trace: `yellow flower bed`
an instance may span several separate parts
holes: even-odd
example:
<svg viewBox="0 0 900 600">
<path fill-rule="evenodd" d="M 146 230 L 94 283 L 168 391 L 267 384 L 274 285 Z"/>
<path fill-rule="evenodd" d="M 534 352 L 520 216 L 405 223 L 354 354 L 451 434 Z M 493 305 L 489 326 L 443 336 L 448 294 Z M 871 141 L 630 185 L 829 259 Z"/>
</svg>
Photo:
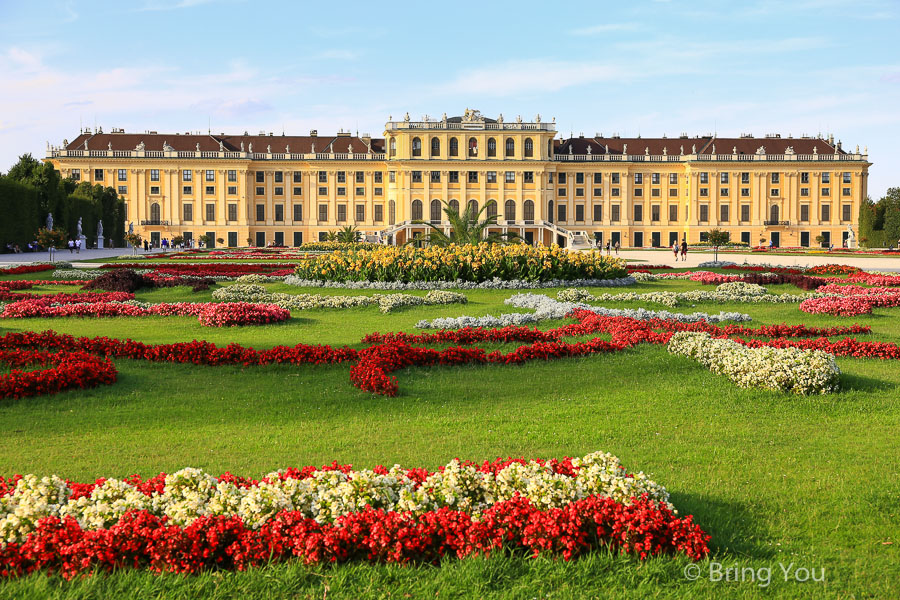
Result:
<svg viewBox="0 0 900 600">
<path fill-rule="evenodd" d="M 523 244 L 500 245 L 483 243 L 478 245 L 452 245 L 446 248 L 435 247 L 417 248 L 410 246 L 377 246 L 369 248 L 356 248 L 317 257 L 306 261 L 297 267 L 295 272 L 298 277 L 326 281 L 457 281 L 480 282 L 493 279 L 531 281 L 617 278 L 626 276 L 625 260 L 603 256 L 599 251 L 570 252 L 555 245 L 534 247 Z"/>
</svg>

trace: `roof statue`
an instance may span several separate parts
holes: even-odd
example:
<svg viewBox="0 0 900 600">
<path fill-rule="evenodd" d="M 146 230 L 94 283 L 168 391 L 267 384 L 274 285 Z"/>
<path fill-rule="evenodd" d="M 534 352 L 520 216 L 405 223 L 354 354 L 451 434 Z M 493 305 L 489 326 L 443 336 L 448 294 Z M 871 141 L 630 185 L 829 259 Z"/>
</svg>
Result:
<svg viewBox="0 0 900 600">
<path fill-rule="evenodd" d="M 65 139 L 63 141 L 63 148 L 66 148 L 68 145 L 68 141 L 69 140 Z"/>
<path fill-rule="evenodd" d="M 573 153 L 573 147 L 570 143 L 568 147 L 568 154 L 572 155 Z"/>
<path fill-rule="evenodd" d="M 522 123 L 522 119 L 521 115 L 517 115 L 516 122 L 520 124 Z"/>
<path fill-rule="evenodd" d="M 693 144 L 692 147 L 692 154 L 696 155 L 696 144 Z"/>
<path fill-rule="evenodd" d="M 859 155 L 859 147 L 857 143 L 856 147 L 855 154 Z"/>
<path fill-rule="evenodd" d="M 352 154 L 353 152 L 353 150 L 352 143 L 350 144 L 348 144 L 348 154 Z"/>
<path fill-rule="evenodd" d="M 447 115 L 445 111 L 442 115 L 441 122 L 444 124 L 448 123 L 447 122 Z"/>
<path fill-rule="evenodd" d="M 271 145 L 267 145 L 267 154 L 271 154 Z"/>
<path fill-rule="evenodd" d="M 814 146 L 813 149 L 813 155 L 817 155 L 818 154 L 817 147 L 818 146 Z"/>
<path fill-rule="evenodd" d="M 622 153 L 623 155 L 627 155 L 627 144 L 624 144 Z"/>
<path fill-rule="evenodd" d="M 462 121 L 468 123 L 480 122 L 484 122 L 484 118 L 478 110 L 466 108 L 462 117 Z"/>
<path fill-rule="evenodd" d="M 736 155 L 737 153 L 737 148 L 735 145 L 732 150 L 732 154 Z"/>
<path fill-rule="evenodd" d="M 667 147 L 664 146 L 663 151 L 663 155 L 666 156 L 667 154 Z"/>
<path fill-rule="evenodd" d="M 111 141 L 109 142 L 108 143 L 108 150 L 111 151 L 112 151 L 112 145 Z"/>
<path fill-rule="evenodd" d="M 285 152 L 286 154 L 290 154 L 290 144 L 286 145 Z"/>
<path fill-rule="evenodd" d="M 142 141 L 136 146 L 135 150 L 138 151 L 144 151 L 145 149 L 145 144 L 142 139 Z"/>
<path fill-rule="evenodd" d="M 535 122 L 538 123 L 542 122 L 541 121 L 541 118 L 539 112 L 536 116 Z"/>
<path fill-rule="evenodd" d="M 410 120 L 409 114 L 407 111 L 405 114 L 404 121 L 408 123 Z"/>
<path fill-rule="evenodd" d="M 241 153 L 245 151 L 245 147 L 243 139 L 240 144 Z"/>
<path fill-rule="evenodd" d="M 716 147 L 714 143 L 712 146 L 712 150 L 711 154 L 716 154 Z"/>
<path fill-rule="evenodd" d="M 680 147 L 680 155 L 683 156 L 684 154 L 684 147 L 682 144 Z"/>
<path fill-rule="evenodd" d="M 248 148 L 248 152 L 252 154 L 253 153 L 253 149 L 252 142 L 250 142 Z"/>
<path fill-rule="evenodd" d="M 196 151 L 199 152 L 200 152 L 200 144 L 198 141 L 196 144 Z"/>
<path fill-rule="evenodd" d="M 784 153 L 784 154 L 789 155 L 793 155 L 796 153 L 795 152 L 792 146 L 788 146 Z"/>
<path fill-rule="evenodd" d="M 607 143 L 604 147 L 606 155 L 607 154 L 609 154 L 609 148 Z"/>
<path fill-rule="evenodd" d="M 219 141 L 219 152 L 224 152 L 224 145 L 222 141 L 220 139 Z"/>
<path fill-rule="evenodd" d="M 497 122 L 502 124 L 504 122 L 503 120 L 503 116 L 501 112 L 498 117 Z"/>
<path fill-rule="evenodd" d="M 645 147 L 645 156 L 649 156 L 649 147 Z"/>
<path fill-rule="evenodd" d="M 315 154 L 316 150 L 315 149 L 315 143 L 314 141 L 311 145 L 311 153 Z"/>
<path fill-rule="evenodd" d="M 765 147 L 764 146 L 760 146 L 757 150 L 756 153 L 758 155 L 765 155 L 766 153 Z"/>
<path fill-rule="evenodd" d="M 163 146 L 163 151 L 172 151 L 175 149 L 166 142 L 168 141 L 164 141 Z"/>
<path fill-rule="evenodd" d="M 90 140 L 85 140 L 84 145 L 84 149 L 87 151 L 89 149 L 88 145 L 88 141 Z"/>
<path fill-rule="evenodd" d="M 586 151 L 588 155 L 591 155 L 592 153 L 592 149 L 590 145 L 588 145 Z"/>
</svg>

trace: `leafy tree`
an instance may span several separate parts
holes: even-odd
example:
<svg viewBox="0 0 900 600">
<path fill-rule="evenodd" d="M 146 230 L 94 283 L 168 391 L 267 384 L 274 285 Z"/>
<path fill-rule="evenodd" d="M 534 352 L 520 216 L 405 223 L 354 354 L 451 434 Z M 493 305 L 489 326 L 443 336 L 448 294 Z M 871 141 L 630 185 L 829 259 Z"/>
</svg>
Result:
<svg viewBox="0 0 900 600">
<path fill-rule="evenodd" d="M 172 237 L 171 242 L 174 247 L 176 247 L 184 242 L 184 237 L 181 235 L 176 235 Z"/>
<path fill-rule="evenodd" d="M 128 233 L 124 235 L 124 241 L 132 246 L 133 254 L 135 254 L 138 247 L 140 247 L 142 243 L 142 238 L 139 234 L 135 233 Z"/>
<path fill-rule="evenodd" d="M 207 248 L 208 248 L 213 239 L 211 235 L 205 234 L 204 234 L 199 236 L 199 241 Z"/>
<path fill-rule="evenodd" d="M 497 225 L 498 215 L 489 216 L 482 218 L 483 213 L 489 208 L 487 203 L 477 212 L 468 206 L 462 215 L 445 200 L 443 210 L 450 224 L 450 231 L 449 235 L 444 232 L 442 227 L 434 225 L 427 221 L 417 220 L 413 223 L 427 225 L 433 230 L 423 239 L 430 244 L 441 247 L 445 247 L 452 244 L 463 245 L 476 245 L 483 242 L 504 244 L 522 239 L 516 234 L 511 232 L 503 233 L 493 232 L 487 233 L 488 228 Z"/>
<path fill-rule="evenodd" d="M 48 248 L 59 249 L 65 247 L 68 239 L 67 233 L 57 228 L 49 230 L 45 227 L 38 229 L 37 238 L 38 243 L 43 247 Z"/>
<path fill-rule="evenodd" d="M 714 246 L 715 254 L 715 261 L 718 262 L 718 246 L 727 244 L 730 240 L 730 234 L 722 229 L 714 228 L 707 233 L 709 243 Z"/>
<path fill-rule="evenodd" d="M 880 200 L 879 204 L 883 205 L 883 227 L 885 239 L 885 243 L 891 246 L 897 244 L 900 239 L 900 188 L 896 187 L 888 189 L 885 197 Z"/>
</svg>

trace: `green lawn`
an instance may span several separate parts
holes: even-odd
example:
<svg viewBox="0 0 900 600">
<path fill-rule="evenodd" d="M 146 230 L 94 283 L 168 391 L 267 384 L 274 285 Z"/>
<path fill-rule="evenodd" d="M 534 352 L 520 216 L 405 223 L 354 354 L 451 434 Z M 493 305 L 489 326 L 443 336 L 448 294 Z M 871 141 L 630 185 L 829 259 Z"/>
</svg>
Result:
<svg viewBox="0 0 900 600">
<path fill-rule="evenodd" d="M 844 392 L 812 399 L 738 388 L 689 359 L 671 356 L 660 346 L 641 346 L 621 353 L 523 365 L 413 368 L 397 372 L 401 394 L 393 399 L 361 392 L 349 383 L 349 366 L 202 367 L 116 360 L 120 375 L 116 385 L 50 396 L 0 402 L 3 431 L 0 473 L 55 473 L 84 482 L 99 476 L 150 475 L 187 466 L 257 476 L 278 468 L 339 461 L 362 467 L 396 463 L 434 468 L 455 457 L 483 460 L 499 456 L 558 457 L 602 450 L 618 455 L 628 469 L 647 472 L 668 488 L 680 513 L 691 514 L 711 536 L 712 558 L 699 564 L 704 574 L 698 582 L 684 579 L 684 558 L 641 561 L 599 552 L 571 562 L 500 555 L 488 559 L 448 560 L 442 567 L 349 565 L 333 568 L 285 564 L 244 573 L 211 573 L 195 577 L 126 572 L 67 582 L 43 574 L 0 584 L 0 598 L 47 597 L 320 597 L 557 597 L 756 597 L 762 592 L 757 582 L 709 582 L 711 564 L 773 570 L 766 594 L 776 597 L 888 598 L 900 596 L 900 363 L 839 358 Z M 405 308 L 384 316 L 375 307 L 297 312 L 287 324 L 212 330 L 191 318 L 2 320 L 0 331 L 52 329 L 76 335 L 103 335 L 156 343 L 199 339 L 264 347 L 302 342 L 358 345 L 369 331 L 413 331 L 418 319 L 516 311 L 502 304 L 513 291 L 467 291 L 469 305 Z M 801 314 L 795 305 L 701 305 L 679 308 L 682 312 L 733 310 L 751 313 L 757 323 L 872 324 L 876 340 L 900 342 L 900 309 L 876 309 L 874 316 L 846 319 Z M 211 293 L 175 288 L 138 293 L 139 300 L 208 300 Z M 826 583 L 785 581 L 779 564 L 825 570 Z M 671 280 L 619 289 L 623 291 L 688 290 L 698 285 Z M 272 291 L 313 291 L 270 284 Z M 799 291 L 791 286 L 771 286 L 774 292 Z"/>
</svg>

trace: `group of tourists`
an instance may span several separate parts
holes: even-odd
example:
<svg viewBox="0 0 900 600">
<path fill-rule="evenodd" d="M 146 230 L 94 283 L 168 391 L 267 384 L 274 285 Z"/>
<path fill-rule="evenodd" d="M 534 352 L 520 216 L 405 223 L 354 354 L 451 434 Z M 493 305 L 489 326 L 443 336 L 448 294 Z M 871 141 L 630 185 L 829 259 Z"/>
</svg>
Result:
<svg viewBox="0 0 900 600">
<path fill-rule="evenodd" d="M 676 261 L 680 260 L 679 259 L 679 249 L 681 254 L 681 260 L 686 262 L 686 257 L 688 249 L 688 245 L 685 239 L 683 239 L 680 245 L 680 247 L 676 239 L 673 243 L 672 248 Z"/>
</svg>

